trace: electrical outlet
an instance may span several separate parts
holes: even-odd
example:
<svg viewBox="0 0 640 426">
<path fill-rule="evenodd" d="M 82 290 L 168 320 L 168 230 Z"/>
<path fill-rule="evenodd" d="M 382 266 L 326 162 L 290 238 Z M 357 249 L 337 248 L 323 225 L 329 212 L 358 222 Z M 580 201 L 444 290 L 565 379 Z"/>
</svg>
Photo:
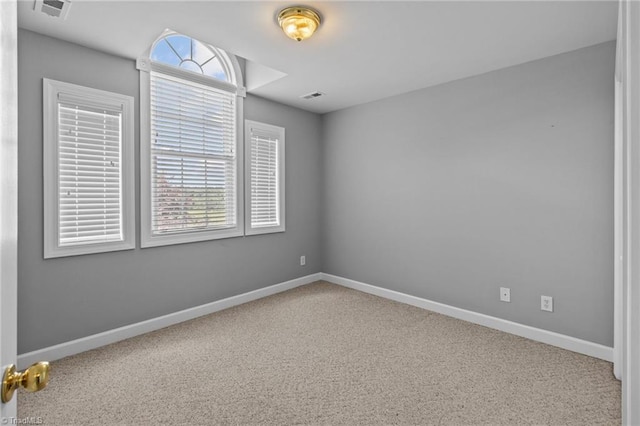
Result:
<svg viewBox="0 0 640 426">
<path fill-rule="evenodd" d="M 510 302 L 510 288 L 501 287 L 500 290 L 500 301 L 506 302 Z"/>
<path fill-rule="evenodd" d="M 301 266 L 305 266 L 306 264 L 306 256 L 302 255 L 304 256 L 300 256 L 300 264 Z"/>
<path fill-rule="evenodd" d="M 541 298 L 541 310 L 544 311 L 553 312 L 553 298 L 550 296 L 546 296 L 542 295 Z"/>
</svg>

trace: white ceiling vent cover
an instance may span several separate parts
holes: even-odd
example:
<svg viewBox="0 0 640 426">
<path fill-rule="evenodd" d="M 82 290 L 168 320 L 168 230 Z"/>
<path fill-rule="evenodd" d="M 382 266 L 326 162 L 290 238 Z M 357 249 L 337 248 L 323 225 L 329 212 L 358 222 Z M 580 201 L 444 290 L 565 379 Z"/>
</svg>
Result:
<svg viewBox="0 0 640 426">
<path fill-rule="evenodd" d="M 324 96 L 324 93 L 317 91 L 304 95 L 300 96 L 300 98 L 309 100 L 310 99 L 318 98 L 319 97 Z"/>
<path fill-rule="evenodd" d="M 66 19 L 68 15 L 71 4 L 71 0 L 35 0 L 34 9 L 37 12 L 41 12 L 51 17 Z"/>
</svg>

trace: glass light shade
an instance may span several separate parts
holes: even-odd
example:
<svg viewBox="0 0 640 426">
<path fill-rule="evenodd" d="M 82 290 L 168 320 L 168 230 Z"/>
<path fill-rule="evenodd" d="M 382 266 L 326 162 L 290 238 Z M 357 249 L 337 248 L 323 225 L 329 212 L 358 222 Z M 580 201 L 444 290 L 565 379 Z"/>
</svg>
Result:
<svg viewBox="0 0 640 426">
<path fill-rule="evenodd" d="M 321 20 L 319 14 L 315 11 L 309 8 L 296 6 L 283 9 L 278 16 L 278 22 L 285 34 L 289 37 L 297 41 L 301 41 L 312 36 L 320 24 Z"/>
</svg>

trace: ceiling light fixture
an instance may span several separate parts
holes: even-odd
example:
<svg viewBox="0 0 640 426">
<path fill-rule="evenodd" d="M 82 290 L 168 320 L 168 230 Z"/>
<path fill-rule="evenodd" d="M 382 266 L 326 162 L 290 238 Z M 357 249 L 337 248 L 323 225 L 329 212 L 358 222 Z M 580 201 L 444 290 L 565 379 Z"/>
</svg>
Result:
<svg viewBox="0 0 640 426">
<path fill-rule="evenodd" d="M 293 6 L 281 10 L 278 15 L 278 23 L 287 36 L 297 41 L 301 41 L 311 37 L 321 23 L 321 18 L 318 12 L 310 8 L 302 6 Z"/>
</svg>

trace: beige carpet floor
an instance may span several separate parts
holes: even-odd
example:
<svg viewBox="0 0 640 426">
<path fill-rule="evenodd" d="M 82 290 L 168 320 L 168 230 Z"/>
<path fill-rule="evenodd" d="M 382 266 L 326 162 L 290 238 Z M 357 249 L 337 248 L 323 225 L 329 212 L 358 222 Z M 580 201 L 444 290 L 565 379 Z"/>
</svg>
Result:
<svg viewBox="0 0 640 426">
<path fill-rule="evenodd" d="M 320 281 L 319 282 L 52 363 L 52 379 L 47 390 L 34 394 L 20 393 L 18 409 L 19 417 L 36 416 L 48 425 L 271 424 L 372 425 L 376 424 L 455 425 L 487 424 L 504 425 L 535 424 L 571 425 L 620 424 L 620 383 L 614 379 L 610 363 Z"/>
</svg>

